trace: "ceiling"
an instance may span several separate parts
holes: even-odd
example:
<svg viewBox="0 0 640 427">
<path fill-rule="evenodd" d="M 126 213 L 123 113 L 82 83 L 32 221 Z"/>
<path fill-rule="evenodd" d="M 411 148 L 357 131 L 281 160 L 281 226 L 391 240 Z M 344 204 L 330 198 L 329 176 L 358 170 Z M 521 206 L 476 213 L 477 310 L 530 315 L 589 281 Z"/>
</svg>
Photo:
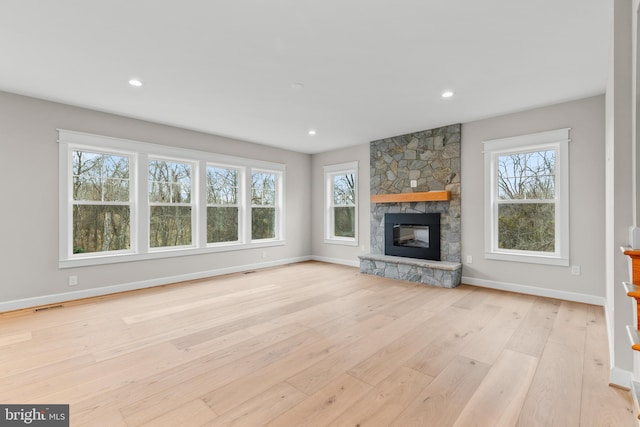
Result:
<svg viewBox="0 0 640 427">
<path fill-rule="evenodd" d="M 612 0 L 179 0 L 0 0 L 0 90 L 31 96 L 302 152 L 315 153 L 450 124 L 470 121 L 604 93 L 607 76 L 612 16 Z M 136 88 L 127 83 L 132 78 L 140 79 L 144 86 Z M 443 100 L 442 91 L 452 90 L 455 96 Z"/>
</svg>

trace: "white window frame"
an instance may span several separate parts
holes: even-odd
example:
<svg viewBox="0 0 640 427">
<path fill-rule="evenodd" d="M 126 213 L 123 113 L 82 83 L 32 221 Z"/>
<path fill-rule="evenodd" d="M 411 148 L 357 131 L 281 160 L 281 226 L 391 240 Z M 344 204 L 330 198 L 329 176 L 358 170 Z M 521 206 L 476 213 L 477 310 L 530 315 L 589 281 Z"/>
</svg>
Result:
<svg viewBox="0 0 640 427">
<path fill-rule="evenodd" d="M 568 145 L 570 128 L 556 130 L 487 141 L 484 142 L 485 182 L 485 258 L 489 259 L 564 266 L 569 266 L 569 150 Z M 498 157 L 507 154 L 513 154 L 545 150 L 554 150 L 556 154 L 555 163 L 555 190 L 554 194 L 555 212 L 555 247 L 554 252 L 543 252 L 502 249 L 498 247 L 498 209 L 499 203 L 497 191 L 498 181 Z"/>
<path fill-rule="evenodd" d="M 259 243 L 277 241 L 284 238 L 284 200 L 283 196 L 284 192 L 284 173 L 283 171 L 266 168 L 251 168 L 247 177 L 248 184 L 247 185 L 248 190 L 246 196 L 248 200 L 247 204 L 248 208 L 246 214 L 247 219 L 243 222 L 248 225 L 245 230 L 246 240 L 255 243 Z M 273 174 L 276 179 L 276 196 L 274 205 L 253 205 L 251 200 L 252 192 L 252 177 L 253 173 L 260 173 Z M 275 208 L 275 238 L 255 239 L 252 238 L 252 211 L 255 207 L 256 209 L 265 208 Z"/>
<path fill-rule="evenodd" d="M 60 208 L 65 207 L 65 217 L 60 216 L 60 222 L 65 221 L 65 232 L 59 236 L 68 236 L 66 244 L 62 246 L 62 238 L 60 244 L 60 254 L 64 254 L 68 258 L 74 258 L 81 259 L 107 255 L 116 256 L 134 253 L 134 243 L 136 236 L 136 228 L 134 222 L 136 215 L 135 195 L 137 191 L 136 184 L 137 157 L 135 153 L 123 150 L 119 147 L 108 149 L 99 147 L 76 144 L 60 155 L 61 174 L 65 172 L 66 176 L 60 180 Z M 73 199 L 73 151 L 82 151 L 110 155 L 117 155 L 129 158 L 129 199 L 128 203 L 120 202 L 93 202 L 77 201 Z M 92 205 L 128 205 L 130 210 L 130 237 L 130 249 L 102 252 L 94 252 L 73 254 L 73 206 L 78 205 Z"/>
<path fill-rule="evenodd" d="M 62 129 L 58 129 L 59 159 L 59 268 L 66 268 L 192 255 L 286 245 L 284 221 L 286 164 L 277 163 L 167 146 Z M 73 254 L 72 165 L 71 152 L 78 149 L 87 151 L 130 156 L 131 241 L 130 250 L 77 254 Z M 148 188 L 148 159 L 159 159 L 193 164 L 192 177 L 192 245 L 156 248 L 149 248 L 149 221 L 150 208 Z M 207 194 L 206 187 L 206 169 L 208 164 L 234 168 L 239 170 L 242 196 L 239 201 L 242 212 L 239 225 L 241 231 L 237 242 L 207 244 L 206 225 Z M 276 173 L 278 177 L 278 220 L 275 238 L 251 241 L 250 236 L 250 173 L 254 169 Z"/>
<path fill-rule="evenodd" d="M 324 242 L 330 244 L 335 244 L 353 246 L 359 246 L 358 219 L 359 215 L 358 210 L 358 187 L 359 179 L 358 175 L 359 161 L 324 166 L 324 198 L 325 202 L 324 225 Z M 335 176 L 350 174 L 354 174 L 355 182 L 355 203 L 353 207 L 355 208 L 355 235 L 353 238 L 349 237 L 335 236 L 335 223 L 333 191 L 333 180 Z"/>
<path fill-rule="evenodd" d="M 237 240 L 224 242 L 207 242 L 207 246 L 211 247 L 235 245 L 242 244 L 245 239 L 243 238 L 244 234 L 245 225 L 243 220 L 245 216 L 244 212 L 246 203 L 243 203 L 246 184 L 244 183 L 245 169 L 237 166 L 225 164 L 208 162 L 205 168 L 230 169 L 235 170 L 238 175 L 238 185 L 236 197 L 236 204 L 215 204 L 209 203 L 206 195 L 205 198 L 207 204 L 205 208 L 214 207 L 236 207 L 238 210 L 238 231 Z M 204 225 L 205 234 L 204 238 L 207 239 L 206 232 L 207 234 L 207 212 L 205 212 L 205 227 Z M 205 173 L 205 186 L 206 194 L 208 193 L 208 183 Z"/>
<path fill-rule="evenodd" d="M 197 189 L 198 163 L 192 160 L 172 157 L 159 156 L 155 155 L 149 155 L 146 164 L 146 176 L 148 181 L 150 161 L 158 161 L 170 163 L 177 163 L 191 165 L 191 201 L 188 203 L 184 202 L 180 203 L 172 202 L 153 202 L 149 200 L 150 196 L 149 192 L 146 194 L 149 211 L 148 219 L 149 229 L 149 233 L 151 233 L 150 224 L 151 226 L 150 216 L 152 207 L 191 207 L 191 245 L 185 245 L 168 246 L 150 247 L 150 241 L 147 242 L 149 252 L 170 250 L 188 248 L 195 248 L 197 243 L 197 198 Z"/>
</svg>

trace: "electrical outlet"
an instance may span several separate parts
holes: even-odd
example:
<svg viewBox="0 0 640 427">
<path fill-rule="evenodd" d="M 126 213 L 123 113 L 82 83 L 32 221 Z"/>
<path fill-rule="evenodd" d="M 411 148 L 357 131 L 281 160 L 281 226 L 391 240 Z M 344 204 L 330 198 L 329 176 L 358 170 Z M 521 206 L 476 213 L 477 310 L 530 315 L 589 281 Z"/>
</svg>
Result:
<svg viewBox="0 0 640 427">
<path fill-rule="evenodd" d="M 581 275 L 581 267 L 578 265 L 572 265 L 571 268 L 571 274 L 574 275 Z"/>
<path fill-rule="evenodd" d="M 417 180 L 411 180 L 410 183 L 410 187 L 412 188 L 416 188 L 417 186 Z"/>
<path fill-rule="evenodd" d="M 266 251 L 262 251 L 262 259 L 266 259 L 267 257 L 267 253 Z"/>
<path fill-rule="evenodd" d="M 467 255 L 466 258 L 466 263 L 468 264 L 472 264 L 473 262 L 473 256 L 471 255 Z"/>
<path fill-rule="evenodd" d="M 78 276 L 74 275 L 68 277 L 68 286 L 77 286 L 78 284 Z"/>
</svg>

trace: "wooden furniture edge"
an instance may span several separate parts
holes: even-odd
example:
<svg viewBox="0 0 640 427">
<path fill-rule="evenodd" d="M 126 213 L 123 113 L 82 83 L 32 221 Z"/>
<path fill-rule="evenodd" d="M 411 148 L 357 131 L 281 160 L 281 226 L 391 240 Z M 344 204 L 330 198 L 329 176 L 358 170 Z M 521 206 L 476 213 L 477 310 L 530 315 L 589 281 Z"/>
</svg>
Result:
<svg viewBox="0 0 640 427">
<path fill-rule="evenodd" d="M 631 282 L 635 285 L 640 285 L 640 250 L 632 249 L 628 249 L 623 251 L 624 255 L 628 256 L 631 260 L 632 272 Z"/>
<path fill-rule="evenodd" d="M 636 304 L 636 330 L 640 332 L 640 293 L 634 288 L 640 286 L 640 250 L 628 248 L 624 248 L 623 253 L 631 259 L 631 283 L 635 285 L 632 291 L 626 294 L 634 299 Z M 637 343 L 632 346 L 632 350 L 640 351 L 640 343 Z"/>
<path fill-rule="evenodd" d="M 633 257 L 640 257 L 640 249 L 634 249 L 628 248 L 630 249 L 623 249 L 623 253 L 628 256 Z"/>
</svg>

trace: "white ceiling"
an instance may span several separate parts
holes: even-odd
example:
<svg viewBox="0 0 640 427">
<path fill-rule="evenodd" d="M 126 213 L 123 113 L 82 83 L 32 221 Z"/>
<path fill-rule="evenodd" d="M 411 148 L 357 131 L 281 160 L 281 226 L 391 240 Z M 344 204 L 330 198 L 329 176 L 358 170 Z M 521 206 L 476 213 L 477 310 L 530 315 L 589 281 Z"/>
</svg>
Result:
<svg viewBox="0 0 640 427">
<path fill-rule="evenodd" d="M 388 137 L 604 93 L 607 75 L 612 15 L 612 0 L 175 0 L 0 0 L 0 90 L 12 92 L 308 153 L 314 153 Z M 143 80 L 143 87 L 135 88 L 126 83 L 132 76 Z M 446 88 L 455 92 L 454 98 L 442 99 L 440 95 Z M 306 134 L 311 128 L 318 130 L 314 137 Z M 291 87 L 302 82 L 303 88 Z"/>
</svg>

